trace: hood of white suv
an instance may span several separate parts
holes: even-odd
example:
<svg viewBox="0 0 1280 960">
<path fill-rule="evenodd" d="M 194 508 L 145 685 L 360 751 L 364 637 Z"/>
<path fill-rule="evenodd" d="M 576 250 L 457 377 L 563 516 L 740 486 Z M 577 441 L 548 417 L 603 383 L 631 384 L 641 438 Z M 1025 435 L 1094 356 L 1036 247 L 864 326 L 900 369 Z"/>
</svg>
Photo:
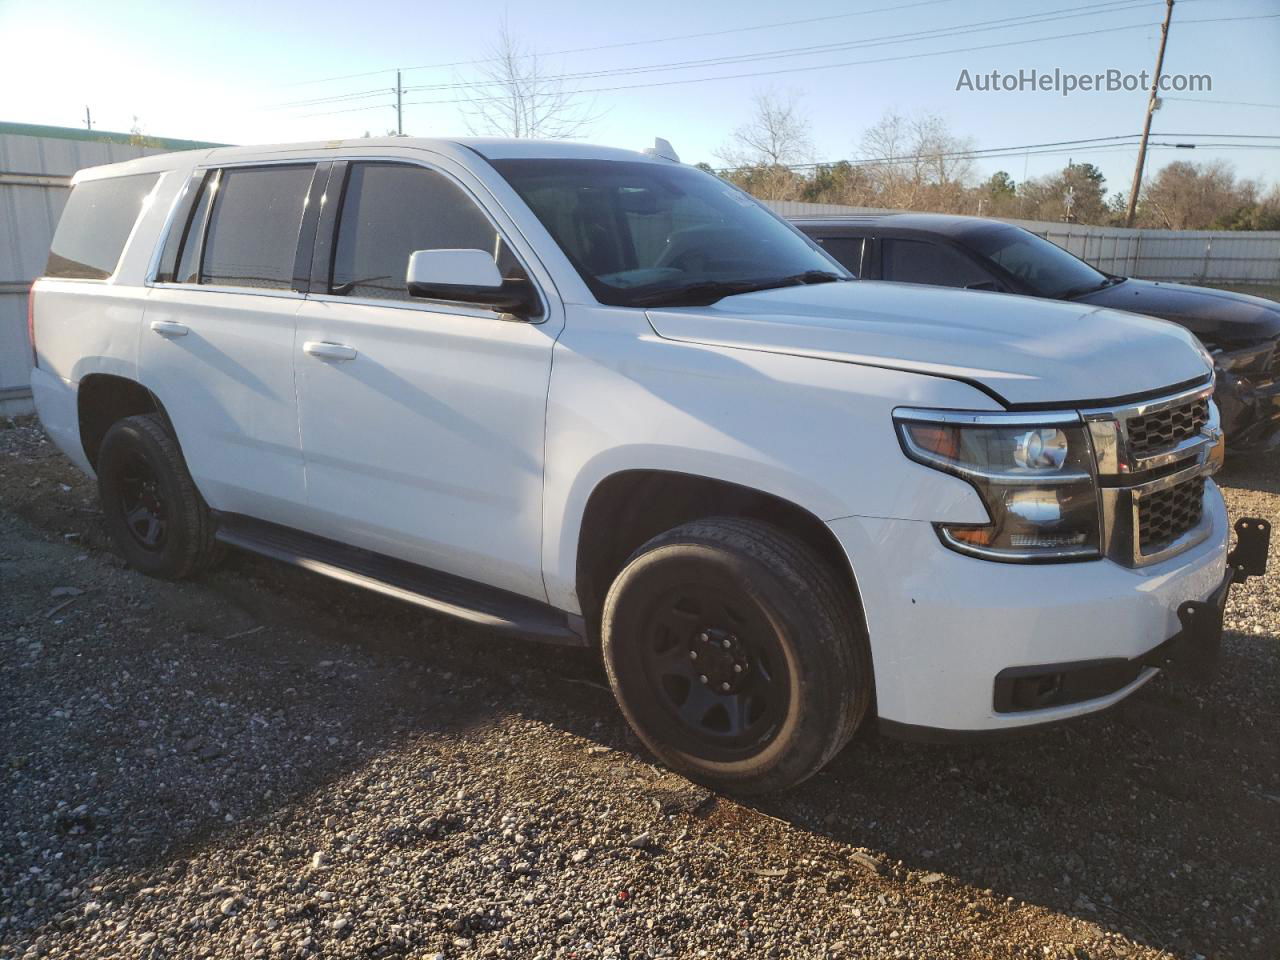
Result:
<svg viewBox="0 0 1280 960">
<path fill-rule="evenodd" d="M 710 306 L 650 309 L 647 316 L 658 335 L 668 339 L 805 356 L 905 370 L 975 382 L 1010 404 L 1082 404 L 1155 391 L 1207 377 L 1211 370 L 1190 332 L 1171 323 L 1114 310 L 986 292 L 861 281 L 795 286 L 727 297 Z"/>
</svg>

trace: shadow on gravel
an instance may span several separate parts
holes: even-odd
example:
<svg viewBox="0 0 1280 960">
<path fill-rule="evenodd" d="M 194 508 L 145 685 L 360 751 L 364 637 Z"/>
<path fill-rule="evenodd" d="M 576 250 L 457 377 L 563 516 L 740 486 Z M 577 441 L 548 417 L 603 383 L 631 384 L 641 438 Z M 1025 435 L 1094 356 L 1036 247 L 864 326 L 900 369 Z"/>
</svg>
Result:
<svg viewBox="0 0 1280 960">
<path fill-rule="evenodd" d="M 964 748 L 905 744 L 871 735 L 858 738 L 823 774 L 793 793 L 758 802 L 755 808 L 847 845 L 882 851 L 911 870 L 942 873 L 946 879 L 1076 916 L 1182 956 L 1270 956 L 1277 943 L 1272 904 L 1240 896 L 1245 891 L 1275 891 L 1280 850 L 1275 828 L 1280 808 L 1276 779 L 1277 747 L 1266 731 L 1274 732 L 1277 718 L 1273 693 L 1241 680 L 1236 671 L 1248 664 L 1227 653 L 1223 677 L 1205 691 L 1192 693 L 1159 678 L 1112 714 L 1006 742 Z"/>
</svg>

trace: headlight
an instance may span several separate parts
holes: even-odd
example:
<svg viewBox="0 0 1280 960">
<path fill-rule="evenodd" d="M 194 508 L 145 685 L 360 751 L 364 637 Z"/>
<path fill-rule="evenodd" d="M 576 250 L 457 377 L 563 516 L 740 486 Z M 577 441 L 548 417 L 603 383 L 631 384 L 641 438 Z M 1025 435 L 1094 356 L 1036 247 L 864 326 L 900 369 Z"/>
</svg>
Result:
<svg viewBox="0 0 1280 960">
<path fill-rule="evenodd" d="M 976 489 L 990 515 L 988 524 L 936 524 L 945 544 L 963 553 L 1010 562 L 1030 562 L 1099 557 L 1099 511 L 1093 454 L 1085 427 L 1075 415 L 990 414 L 900 409 L 894 415 L 902 447 L 910 459 L 965 479 Z"/>
</svg>

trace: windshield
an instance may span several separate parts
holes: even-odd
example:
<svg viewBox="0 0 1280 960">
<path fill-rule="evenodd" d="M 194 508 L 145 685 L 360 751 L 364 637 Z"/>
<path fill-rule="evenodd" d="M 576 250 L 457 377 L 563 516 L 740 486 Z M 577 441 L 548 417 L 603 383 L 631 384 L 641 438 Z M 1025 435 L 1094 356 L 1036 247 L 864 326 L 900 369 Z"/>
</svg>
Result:
<svg viewBox="0 0 1280 960">
<path fill-rule="evenodd" d="M 538 217 L 601 303 L 621 306 L 706 304 L 731 294 L 793 284 L 852 279 L 850 274 L 811 243 L 740 190 L 696 168 L 663 163 L 602 160 L 508 159 L 492 163 Z"/>
<path fill-rule="evenodd" d="M 1027 231 L 1013 226 L 983 227 L 961 238 L 967 246 L 1028 285 L 1039 295 L 1050 298 L 1065 298 L 1101 288 L 1107 284 L 1109 277 L 1053 243 Z"/>
</svg>

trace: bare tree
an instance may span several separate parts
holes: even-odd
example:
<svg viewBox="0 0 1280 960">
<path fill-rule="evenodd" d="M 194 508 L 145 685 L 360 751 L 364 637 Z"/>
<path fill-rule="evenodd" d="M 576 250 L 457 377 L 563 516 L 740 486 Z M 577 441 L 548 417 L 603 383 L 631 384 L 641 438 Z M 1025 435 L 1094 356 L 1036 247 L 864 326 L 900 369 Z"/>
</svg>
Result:
<svg viewBox="0 0 1280 960">
<path fill-rule="evenodd" d="M 808 120 L 799 107 L 797 95 L 793 93 L 783 94 L 770 90 L 756 93 L 752 100 L 753 114 L 748 122 L 738 127 L 732 134 L 729 142 L 716 151 L 717 156 L 731 166 L 784 166 L 803 163 L 810 158 L 812 151 Z"/>
<path fill-rule="evenodd" d="M 813 153 L 808 120 L 799 106 L 795 93 L 781 94 L 775 91 L 761 91 L 752 98 L 752 117 L 733 132 L 729 141 L 714 153 L 730 168 L 729 178 L 755 195 L 770 200 L 795 199 L 801 190 L 801 177 L 790 168 L 808 161 Z"/>
<path fill-rule="evenodd" d="M 1222 161 L 1200 164 L 1183 161 L 1174 161 L 1164 166 L 1144 188 L 1139 199 L 1139 225 L 1173 229 L 1208 229 L 1219 220 L 1240 209 L 1255 206 L 1263 187 L 1257 182 L 1237 179 L 1230 165 Z"/>
<path fill-rule="evenodd" d="M 599 118 L 591 102 L 585 101 L 558 76 L 546 68 L 536 52 L 529 49 L 512 35 L 505 17 L 500 26 L 498 38 L 488 57 L 477 65 L 479 77 L 468 82 L 464 88 L 467 103 L 463 108 L 466 125 L 472 134 L 528 138 L 570 138 L 583 134 Z"/>
<path fill-rule="evenodd" d="M 935 115 L 927 114 L 909 118 L 890 111 L 864 133 L 861 142 L 862 160 L 875 187 L 878 206 L 906 209 L 928 209 L 938 211 L 959 211 L 964 205 L 966 187 L 973 178 L 973 165 L 967 154 L 972 150 L 971 142 L 952 135 L 944 120 Z"/>
</svg>

